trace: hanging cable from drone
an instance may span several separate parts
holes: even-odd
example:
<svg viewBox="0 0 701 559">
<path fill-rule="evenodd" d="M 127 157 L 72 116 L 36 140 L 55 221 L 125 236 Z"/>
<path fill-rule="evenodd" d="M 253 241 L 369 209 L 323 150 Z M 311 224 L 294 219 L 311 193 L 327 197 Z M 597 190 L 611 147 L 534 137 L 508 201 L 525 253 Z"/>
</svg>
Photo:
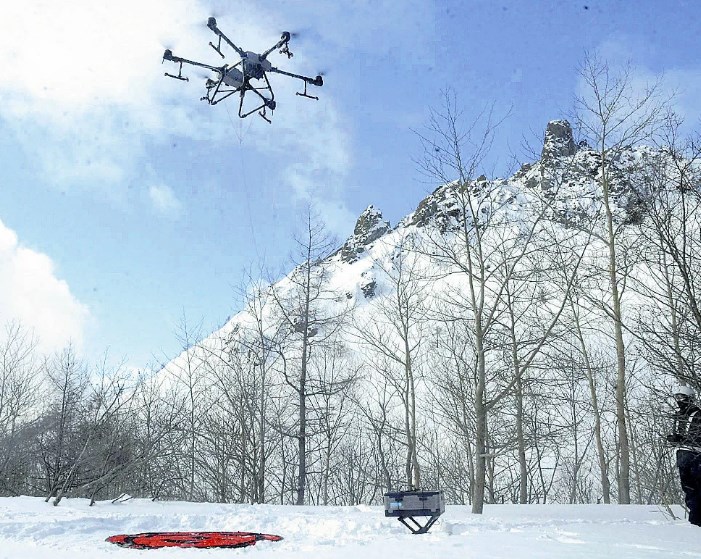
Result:
<svg viewBox="0 0 701 559">
<path fill-rule="evenodd" d="M 214 105 L 237 93 L 239 94 L 239 117 L 244 118 L 256 112 L 267 122 L 271 122 L 267 115 L 267 110 L 274 111 L 276 107 L 273 90 L 267 75 L 271 72 L 302 80 L 304 84 L 304 92 L 297 92 L 298 96 L 318 100 L 318 97 L 307 94 L 307 85 L 323 86 L 323 79 L 320 74 L 313 78 L 285 71 L 273 66 L 266 58 L 275 50 L 291 59 L 293 53 L 289 50 L 290 32 L 283 32 L 280 41 L 261 54 L 243 50 L 235 44 L 219 29 L 215 17 L 209 17 L 207 25 L 218 37 L 218 44 L 208 43 L 222 58 L 226 58 L 221 49 L 223 40 L 239 55 L 240 61 L 233 65 L 215 66 L 175 56 L 169 48 L 165 50 L 162 62 L 167 60 L 179 64 L 177 75 L 166 72 L 165 76 L 184 81 L 189 81 L 188 77 L 182 75 L 183 64 L 205 68 L 215 73 L 215 79 L 207 78 L 205 85 L 207 92 L 200 100 L 206 100 L 210 105 Z M 254 94 L 256 101 L 244 109 L 244 100 L 247 93 Z"/>
</svg>

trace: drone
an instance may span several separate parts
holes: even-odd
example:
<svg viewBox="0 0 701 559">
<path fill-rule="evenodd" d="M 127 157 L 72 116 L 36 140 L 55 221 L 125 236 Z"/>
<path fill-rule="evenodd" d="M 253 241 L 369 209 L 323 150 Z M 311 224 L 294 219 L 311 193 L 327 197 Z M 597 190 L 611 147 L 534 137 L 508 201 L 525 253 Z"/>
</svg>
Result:
<svg viewBox="0 0 701 559">
<path fill-rule="evenodd" d="M 238 114 L 241 119 L 256 113 L 269 123 L 271 122 L 267 115 L 267 110 L 274 111 L 276 107 L 274 93 L 267 74 L 274 73 L 301 80 L 304 84 L 304 90 L 296 95 L 317 100 L 316 96 L 307 94 L 307 85 L 313 85 L 319 87 L 323 85 L 323 79 L 320 74 L 313 78 L 285 71 L 273 66 L 267 58 L 272 52 L 279 49 L 279 53 L 291 58 L 294 54 L 289 50 L 290 32 L 283 32 L 279 41 L 261 54 L 245 51 L 235 44 L 219 29 L 215 18 L 210 16 L 206 26 L 218 36 L 218 44 L 208 43 L 223 59 L 222 40 L 236 52 L 240 59 L 236 64 L 230 65 L 215 66 L 175 56 L 169 48 L 165 50 L 162 61 L 170 61 L 179 64 L 177 75 L 166 72 L 165 76 L 184 81 L 189 81 L 188 77 L 182 75 L 183 63 L 213 71 L 215 77 L 206 79 L 205 85 L 207 92 L 200 100 L 206 101 L 211 105 L 215 105 L 235 94 L 239 93 L 239 107 Z M 255 102 L 248 101 L 244 108 L 244 99 L 247 93 L 254 96 Z"/>
</svg>

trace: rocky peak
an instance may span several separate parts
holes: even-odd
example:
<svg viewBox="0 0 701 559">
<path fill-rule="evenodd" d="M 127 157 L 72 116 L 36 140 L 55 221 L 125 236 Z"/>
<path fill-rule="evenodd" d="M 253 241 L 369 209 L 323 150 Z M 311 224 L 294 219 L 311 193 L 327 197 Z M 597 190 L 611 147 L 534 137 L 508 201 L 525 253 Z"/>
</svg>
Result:
<svg viewBox="0 0 701 559">
<path fill-rule="evenodd" d="M 577 147 L 574 141 L 573 136 L 572 128 L 570 124 L 567 120 L 555 120 L 549 122 L 546 127 L 544 143 L 541 155 L 542 162 L 547 162 L 560 157 L 572 156 L 577 152 Z"/>
<path fill-rule="evenodd" d="M 355 225 L 353 234 L 346 242 L 341 249 L 341 256 L 344 261 L 351 262 L 357 259 L 357 255 L 365 251 L 366 247 L 386 233 L 390 228 L 390 223 L 384 220 L 381 212 L 370 204 L 360 215 Z"/>
<path fill-rule="evenodd" d="M 381 212 L 372 205 L 370 205 L 360 215 L 355 226 L 353 235 L 359 239 L 365 244 L 377 239 L 389 229 L 389 222 L 384 221 Z"/>
</svg>

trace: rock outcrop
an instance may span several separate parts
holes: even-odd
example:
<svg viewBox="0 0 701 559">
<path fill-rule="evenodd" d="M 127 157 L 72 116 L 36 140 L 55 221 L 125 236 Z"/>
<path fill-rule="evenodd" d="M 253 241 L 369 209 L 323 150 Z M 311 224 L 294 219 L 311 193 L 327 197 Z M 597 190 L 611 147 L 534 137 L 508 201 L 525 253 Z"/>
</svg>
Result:
<svg viewBox="0 0 701 559">
<path fill-rule="evenodd" d="M 362 212 L 357 221 L 353 233 L 340 249 L 341 257 L 345 262 L 352 262 L 357 260 L 359 254 L 363 253 L 373 242 L 390 230 L 390 223 L 384 220 L 381 212 L 370 204 L 367 209 Z"/>
</svg>

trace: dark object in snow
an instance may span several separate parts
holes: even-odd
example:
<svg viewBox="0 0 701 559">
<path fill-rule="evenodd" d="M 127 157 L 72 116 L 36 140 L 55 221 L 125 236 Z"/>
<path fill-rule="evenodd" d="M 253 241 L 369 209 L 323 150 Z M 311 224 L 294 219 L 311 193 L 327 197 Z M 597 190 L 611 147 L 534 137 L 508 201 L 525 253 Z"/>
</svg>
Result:
<svg viewBox="0 0 701 559">
<path fill-rule="evenodd" d="M 149 532 L 130 535 L 117 535 L 109 537 L 106 541 L 125 547 L 137 549 L 152 549 L 168 547 L 201 548 L 239 548 L 254 545 L 258 541 L 264 540 L 271 541 L 279 541 L 283 539 L 281 536 L 268 534 L 245 532 Z"/>
<path fill-rule="evenodd" d="M 691 524 L 701 526 L 701 453 L 681 449 L 677 451 L 677 464 L 679 471 L 681 484 L 685 494 L 685 500 L 688 510 L 688 519 Z"/>
<path fill-rule="evenodd" d="M 170 61 L 179 65 L 178 75 L 167 73 L 164 75 L 184 82 L 190 79 L 182 75 L 183 64 L 204 68 L 214 73 L 213 78 L 207 78 L 205 84 L 207 92 L 200 100 L 206 100 L 210 105 L 214 105 L 237 93 L 239 97 L 239 117 L 244 118 L 256 112 L 265 120 L 270 123 L 266 110 L 275 111 L 276 105 L 272 88 L 266 73 L 275 73 L 301 80 L 304 84 L 304 92 L 297 92 L 298 96 L 318 100 L 318 97 L 307 94 L 307 86 L 311 85 L 319 87 L 323 85 L 323 79 L 320 74 L 313 78 L 275 68 L 266 57 L 276 50 L 290 59 L 293 55 L 289 48 L 289 42 L 292 36 L 289 32 L 283 32 L 280 41 L 261 54 L 244 50 L 235 44 L 219 29 L 215 17 L 209 17 L 207 27 L 218 36 L 218 44 L 208 43 L 222 59 L 226 56 L 221 50 L 222 40 L 235 51 L 240 60 L 232 65 L 215 66 L 175 56 L 169 48 L 165 50 L 162 61 Z M 253 102 L 244 104 L 245 95 L 255 98 Z"/>
<path fill-rule="evenodd" d="M 701 527 L 701 408 L 695 403 L 695 391 L 687 386 L 681 386 L 675 391 L 674 398 L 678 405 L 678 409 L 675 417 L 673 433 L 667 436 L 667 441 L 674 446 L 678 447 L 676 458 L 680 476 L 681 485 L 685 495 L 685 500 L 689 513 L 689 522 Z"/>
<path fill-rule="evenodd" d="M 376 281 L 373 280 L 365 284 L 361 285 L 361 289 L 366 299 L 372 298 L 376 295 L 375 291 L 377 286 Z"/>
<path fill-rule="evenodd" d="M 400 522 L 410 529 L 413 534 L 420 534 L 427 533 L 440 516 L 445 510 L 445 499 L 442 491 L 404 491 L 400 492 L 389 492 L 384 494 L 385 517 L 397 517 Z M 429 519 L 423 526 L 413 517 L 428 515 Z"/>
</svg>

